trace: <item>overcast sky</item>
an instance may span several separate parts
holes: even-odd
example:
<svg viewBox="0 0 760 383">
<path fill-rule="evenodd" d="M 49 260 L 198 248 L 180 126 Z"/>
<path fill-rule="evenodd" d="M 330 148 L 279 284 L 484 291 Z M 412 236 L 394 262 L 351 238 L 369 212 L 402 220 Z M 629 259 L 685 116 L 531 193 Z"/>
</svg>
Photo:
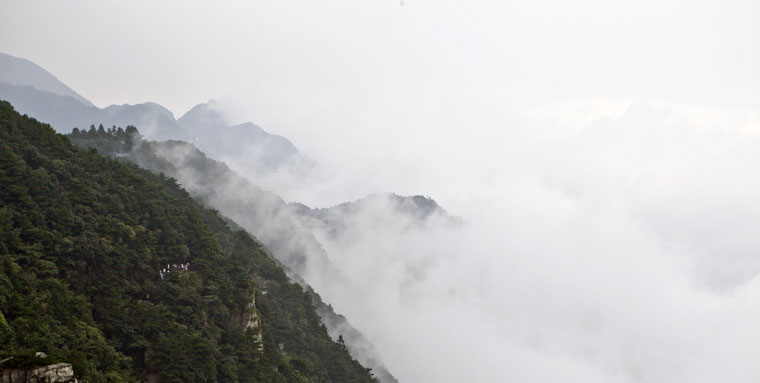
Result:
<svg viewBox="0 0 760 383">
<path fill-rule="evenodd" d="M 35 61 L 100 106 L 114 103 L 155 101 L 180 114 L 205 99 L 243 91 L 276 107 L 297 108 L 299 102 L 327 96 L 373 98 L 394 111 L 394 97 L 415 89 L 414 94 L 460 93 L 474 88 L 482 97 L 537 100 L 570 97 L 645 97 L 671 101 L 755 105 L 760 91 L 757 17 L 760 7 L 755 1 L 422 1 L 292 1 L 3 1 L 0 45 L 5 52 Z M 296 90 L 301 99 L 291 97 Z"/>
<path fill-rule="evenodd" d="M 424 1 L 420 0 L 324 1 L 4 1 L 0 20 L 0 50 L 41 65 L 98 106 L 153 101 L 168 107 L 178 117 L 192 106 L 212 98 L 227 102 L 238 121 L 251 121 L 291 139 L 302 150 L 331 167 L 357 161 L 370 168 L 389 159 L 410 170 L 403 180 L 390 177 L 369 186 L 409 193 L 435 193 L 426 164 L 423 177 L 408 166 L 409 162 L 447 159 L 455 149 L 473 156 L 482 152 L 482 141 L 492 142 L 495 131 L 504 131 L 514 115 L 551 105 L 566 109 L 561 116 L 589 121 L 610 111 L 607 107 L 633 101 L 685 105 L 713 114 L 717 108 L 739 108 L 756 111 L 760 100 L 760 31 L 756 22 L 760 9 L 756 1 Z"/>
<path fill-rule="evenodd" d="M 114 103 L 158 102 L 179 117 L 192 106 L 214 97 L 226 105 L 234 122 L 250 121 L 287 138 L 322 165 L 322 172 L 300 186 L 276 190 L 289 199 L 325 206 L 380 191 L 429 195 L 470 223 L 459 235 L 393 233 L 396 242 L 379 243 L 369 227 L 349 248 L 333 249 L 345 272 L 357 274 L 357 296 L 326 292 L 326 296 L 377 344 L 391 371 L 405 383 L 534 381 L 633 382 L 760 382 L 760 235 L 760 1 L 449 1 L 445 0 L 289 1 L 0 1 L 0 51 L 35 62 L 101 108 Z M 411 269 L 421 276 L 412 285 L 398 277 Z"/>
</svg>

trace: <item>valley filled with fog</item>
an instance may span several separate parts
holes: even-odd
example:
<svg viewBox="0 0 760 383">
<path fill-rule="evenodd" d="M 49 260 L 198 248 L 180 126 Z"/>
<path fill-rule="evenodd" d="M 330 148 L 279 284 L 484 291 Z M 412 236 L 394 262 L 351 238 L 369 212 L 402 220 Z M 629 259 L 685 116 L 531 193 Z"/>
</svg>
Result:
<svg viewBox="0 0 760 383">
<path fill-rule="evenodd" d="M 75 90 L 31 83 L 0 80 L 0 98 L 16 97 L 23 110 L 65 134 L 87 121 L 137 126 L 143 136 L 136 146 L 107 153 L 175 178 L 182 188 L 261 240 L 294 279 L 308 285 L 362 335 L 361 345 L 401 382 L 757 382 L 760 378 L 760 97 L 760 35 L 754 21 L 760 10 L 753 2 L 562 2 L 408 1 L 355 3 L 349 1 L 199 4 L 140 2 L 110 6 L 81 1 L 82 15 L 54 3 L 42 10 L 17 2 L 17 18 L 0 27 L 4 36 L 33 15 L 45 21 L 41 32 L 0 42 L 0 50 L 36 62 Z M 88 26 L 68 27 L 61 14 Z M 343 327 L 328 326 L 334 339 Z M 75 107 L 68 98 L 83 98 Z"/>
<path fill-rule="evenodd" d="M 319 292 L 370 337 L 399 379 L 415 381 L 549 381 L 713 381 L 717 379 L 752 381 L 759 372 L 752 361 L 758 356 L 758 238 L 755 232 L 760 218 L 756 196 L 760 185 L 755 168 L 759 162 L 756 114 L 746 111 L 710 111 L 719 116 L 724 112 L 737 121 L 733 126 L 694 123 L 692 116 L 674 107 L 623 102 L 608 110 L 590 101 L 547 106 L 537 122 L 532 115 L 515 117 L 504 125 L 513 127 L 504 139 L 478 142 L 484 151 L 470 156 L 442 156 L 434 161 L 411 161 L 418 166 L 430 166 L 421 173 L 446 175 L 435 198 L 448 212 L 464 219 L 460 227 L 430 217 L 422 227 L 411 226 L 407 218 L 380 202 L 370 208 L 337 239 L 322 234 L 331 261 L 348 280 L 343 284 L 306 277 Z M 366 187 L 361 176 L 356 176 L 356 190 Z M 354 185 L 338 184 L 342 192 Z M 564 117 L 568 110 L 581 115 Z"/>
</svg>

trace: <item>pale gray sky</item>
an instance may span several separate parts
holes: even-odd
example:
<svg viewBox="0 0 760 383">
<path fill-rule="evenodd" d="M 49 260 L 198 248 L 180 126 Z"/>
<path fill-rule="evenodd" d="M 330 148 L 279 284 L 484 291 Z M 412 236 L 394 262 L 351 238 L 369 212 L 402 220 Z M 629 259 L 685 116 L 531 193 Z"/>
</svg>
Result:
<svg viewBox="0 0 760 383">
<path fill-rule="evenodd" d="M 317 1 L 0 1 L 0 51 L 33 60 L 100 107 L 115 103 L 159 102 L 179 116 L 194 105 L 215 97 L 227 105 L 236 121 L 249 120 L 286 137 L 323 166 L 321 171 L 297 187 L 285 182 L 276 190 L 287 198 L 324 206 L 380 191 L 430 195 L 471 225 L 459 234 L 378 233 L 369 229 L 348 247 L 334 253 L 344 272 L 357 278 L 356 296 L 326 291 L 325 296 L 375 342 L 392 372 L 405 383 L 534 381 L 633 382 L 760 382 L 760 277 L 760 171 L 760 1 L 451 1 L 447 0 Z M 396 277 L 419 267 L 421 279 L 411 285 Z"/>
<path fill-rule="evenodd" d="M 388 0 L 356 1 L 14 1 L 4 0 L 0 26 L 2 51 L 33 60 L 100 105 L 151 100 L 162 104 L 179 114 L 205 99 L 235 92 L 249 92 L 277 103 L 284 87 L 297 89 L 304 98 L 319 98 L 336 93 L 364 97 L 377 97 L 386 104 L 393 104 L 392 96 L 418 86 L 437 92 L 454 92 L 474 88 L 484 96 L 543 101 L 555 97 L 592 97 L 657 98 L 669 101 L 755 105 L 760 94 L 759 51 L 760 30 L 756 22 L 760 9 L 756 1 L 442 1 L 408 0 L 403 3 Z"/>
<path fill-rule="evenodd" d="M 559 103 L 567 106 L 579 100 L 594 100 L 585 117 L 606 113 L 596 107 L 623 100 L 707 108 L 742 108 L 756 111 L 760 102 L 760 38 L 760 3 L 753 1 L 461 1 L 390 0 L 356 1 L 4 1 L 0 24 L 0 50 L 38 63 L 96 104 L 159 102 L 179 116 L 195 104 L 215 97 L 234 107 L 238 121 L 249 120 L 291 139 L 300 148 L 322 162 L 382 163 L 391 151 L 403 163 L 419 160 L 417 152 L 431 159 L 429 151 L 480 150 L 473 136 L 486 140 L 512 123 L 509 116 Z M 424 192 L 416 174 L 408 181 L 384 186 L 402 192 Z M 458 134 L 463 128 L 469 131 L 463 142 Z"/>
</svg>

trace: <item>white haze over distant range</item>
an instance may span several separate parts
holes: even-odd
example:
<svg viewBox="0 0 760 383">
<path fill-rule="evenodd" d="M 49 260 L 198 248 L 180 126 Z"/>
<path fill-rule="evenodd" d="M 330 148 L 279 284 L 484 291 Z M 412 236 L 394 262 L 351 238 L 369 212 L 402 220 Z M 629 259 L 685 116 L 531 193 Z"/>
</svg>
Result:
<svg viewBox="0 0 760 383">
<path fill-rule="evenodd" d="M 509 137 L 483 144 L 482 168 L 468 175 L 450 173 L 462 194 L 443 203 L 468 221 L 463 230 L 452 232 L 434 225 L 425 232 L 397 230 L 405 224 L 389 216 L 379 225 L 372 219 L 367 227 L 353 227 L 353 239 L 338 244 L 323 240 L 333 261 L 352 281 L 352 288 L 323 286 L 325 297 L 373 340 L 393 373 L 402 381 L 421 382 L 716 382 L 752 382 L 760 379 L 760 278 L 760 235 L 760 177 L 756 170 L 760 160 L 760 127 L 755 113 L 724 111 L 735 123 L 692 122 L 689 108 L 668 108 L 624 102 L 592 118 L 576 111 L 599 111 L 597 102 L 559 103 L 515 117 Z M 468 158 L 439 164 L 454 169 Z M 383 206 L 370 214 L 385 215 Z M 498 161 L 498 170 L 487 164 Z"/>
<path fill-rule="evenodd" d="M 212 96 L 228 107 L 232 122 L 252 121 L 271 133 L 283 135 L 319 164 L 308 178 L 290 179 L 285 173 L 262 183 L 288 200 L 325 207 L 380 191 L 431 196 L 450 213 L 462 217 L 466 224 L 455 232 L 431 220 L 424 229 L 410 230 L 383 206 L 366 212 L 374 217 L 352 227 L 341 241 L 322 238 L 330 259 L 348 279 L 347 286 L 317 282 L 314 287 L 374 343 L 390 371 L 403 383 L 462 382 L 760 382 L 760 91 L 760 4 L 752 1 L 538 1 L 534 2 L 458 1 L 347 1 L 278 2 L 4 2 L 0 25 L 0 50 L 39 63 L 97 105 L 154 100 L 179 114 Z"/>
</svg>

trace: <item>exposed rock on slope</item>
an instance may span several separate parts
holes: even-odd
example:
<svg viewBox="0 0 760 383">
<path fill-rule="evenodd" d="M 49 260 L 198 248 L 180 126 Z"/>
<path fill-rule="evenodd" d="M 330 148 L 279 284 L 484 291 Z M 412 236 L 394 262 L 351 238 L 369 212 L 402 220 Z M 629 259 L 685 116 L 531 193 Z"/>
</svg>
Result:
<svg viewBox="0 0 760 383">
<path fill-rule="evenodd" d="M 8 369 L 0 370 L 0 383 L 77 383 L 77 379 L 74 376 L 74 371 L 72 365 L 67 363 L 58 363 L 51 365 L 29 369 Z"/>
</svg>

